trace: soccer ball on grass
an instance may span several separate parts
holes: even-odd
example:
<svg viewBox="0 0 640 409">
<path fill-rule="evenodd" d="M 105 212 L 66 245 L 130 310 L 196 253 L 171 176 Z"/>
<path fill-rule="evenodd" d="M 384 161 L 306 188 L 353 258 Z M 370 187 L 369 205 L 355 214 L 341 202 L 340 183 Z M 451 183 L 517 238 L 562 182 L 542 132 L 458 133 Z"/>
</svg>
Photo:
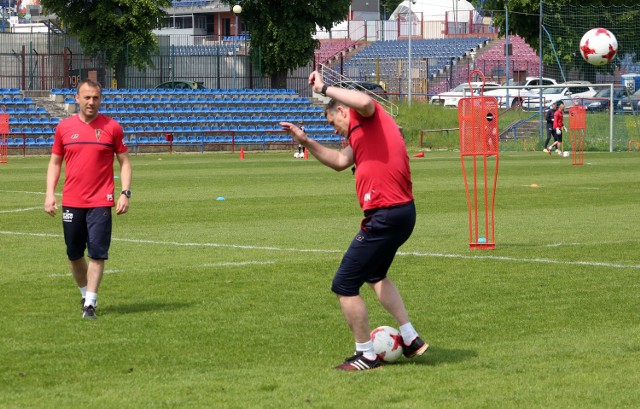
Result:
<svg viewBox="0 0 640 409">
<path fill-rule="evenodd" d="M 603 28 L 594 28 L 585 33 L 580 42 L 580 52 L 583 58 L 590 64 L 598 66 L 607 64 L 613 59 L 617 52 L 618 48 L 618 43 L 616 37 L 609 31 Z"/>
<path fill-rule="evenodd" d="M 373 344 L 375 352 L 382 361 L 389 363 L 397 361 L 403 355 L 403 340 L 399 331 L 393 327 L 387 326 L 380 326 L 372 331 L 370 334 Z"/>
</svg>

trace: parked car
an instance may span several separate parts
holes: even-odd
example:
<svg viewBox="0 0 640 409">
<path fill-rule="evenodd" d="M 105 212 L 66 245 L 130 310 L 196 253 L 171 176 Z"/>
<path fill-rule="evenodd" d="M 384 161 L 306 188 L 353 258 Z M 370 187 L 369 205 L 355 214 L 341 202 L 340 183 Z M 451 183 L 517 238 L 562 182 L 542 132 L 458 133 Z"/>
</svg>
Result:
<svg viewBox="0 0 640 409">
<path fill-rule="evenodd" d="M 599 90 L 593 97 L 584 99 L 583 104 L 587 110 L 592 111 L 600 111 L 607 110 L 609 107 L 611 93 L 611 89 L 608 87 Z M 625 96 L 625 88 L 614 88 L 613 101 L 613 106 L 617 106 L 618 102 Z"/>
<path fill-rule="evenodd" d="M 430 102 L 432 104 L 440 104 L 447 107 L 457 107 L 460 99 L 466 96 L 467 97 L 471 96 L 469 88 L 469 82 L 465 83 L 462 83 L 453 88 L 449 91 L 440 93 L 431 97 Z M 475 95 L 479 95 L 483 84 L 482 82 L 470 82 Z M 492 82 L 486 82 L 484 85 L 484 92 L 500 86 L 498 83 Z"/>
<path fill-rule="evenodd" d="M 596 89 L 592 87 L 590 82 L 584 81 L 569 81 L 560 85 L 557 87 L 542 89 L 543 107 L 548 108 L 554 102 L 561 100 L 565 100 L 572 99 L 575 104 L 579 105 L 581 102 L 580 98 L 588 98 L 593 96 L 597 93 Z M 539 108 L 540 104 L 539 90 L 535 90 L 534 94 L 538 93 L 537 98 L 531 98 L 528 103 L 525 101 L 525 107 L 529 109 L 535 109 Z M 570 88 L 564 85 L 575 85 Z"/>
<path fill-rule="evenodd" d="M 368 91 L 375 94 L 386 94 L 386 90 L 379 84 L 374 82 L 356 81 L 344 81 L 333 84 L 332 86 L 349 89 L 353 89 L 361 91 Z"/>
<path fill-rule="evenodd" d="M 617 103 L 617 110 L 622 111 L 638 111 L 640 102 L 640 88 L 632 94 L 627 96 L 626 95 L 620 98 Z"/>
<path fill-rule="evenodd" d="M 198 89 L 205 88 L 203 82 L 194 81 L 180 80 L 170 81 L 162 83 L 155 87 L 157 89 L 177 89 L 181 90 L 192 89 Z"/>
<path fill-rule="evenodd" d="M 536 89 L 529 88 L 530 86 L 543 85 L 553 85 L 557 84 L 556 80 L 549 78 L 542 78 L 542 80 L 538 77 L 526 77 L 525 81 L 520 81 L 510 80 L 509 86 L 517 86 L 519 89 L 498 89 L 485 92 L 484 96 L 493 96 L 498 99 L 498 103 L 501 108 L 510 107 L 517 104 L 525 104 L 526 101 L 531 101 L 535 99 L 539 99 L 539 91 Z M 509 95 L 509 104 L 507 104 L 507 90 Z"/>
</svg>

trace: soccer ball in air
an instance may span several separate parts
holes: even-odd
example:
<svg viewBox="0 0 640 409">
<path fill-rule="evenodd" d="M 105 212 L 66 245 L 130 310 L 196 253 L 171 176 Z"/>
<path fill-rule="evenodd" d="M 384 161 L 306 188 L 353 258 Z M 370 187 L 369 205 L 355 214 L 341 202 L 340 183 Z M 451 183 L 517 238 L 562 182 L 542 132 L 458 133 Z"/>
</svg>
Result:
<svg viewBox="0 0 640 409">
<path fill-rule="evenodd" d="M 379 358 L 385 362 L 390 363 L 397 361 L 403 355 L 403 340 L 399 331 L 392 327 L 388 326 L 380 326 L 372 331 L 370 334 L 373 344 L 375 353 L 377 354 Z"/>
<path fill-rule="evenodd" d="M 609 31 L 603 28 L 594 28 L 585 33 L 580 42 L 580 51 L 583 58 L 590 64 L 598 66 L 607 64 L 613 59 L 616 54 L 618 49 L 618 45 L 616 37 Z"/>
</svg>

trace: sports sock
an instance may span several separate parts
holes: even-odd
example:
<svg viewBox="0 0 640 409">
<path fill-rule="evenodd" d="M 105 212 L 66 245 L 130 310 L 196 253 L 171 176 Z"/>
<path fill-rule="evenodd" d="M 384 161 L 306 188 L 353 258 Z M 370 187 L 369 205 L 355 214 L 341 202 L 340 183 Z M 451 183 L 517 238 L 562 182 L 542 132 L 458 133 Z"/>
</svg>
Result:
<svg viewBox="0 0 640 409">
<path fill-rule="evenodd" d="M 372 341 L 367 341 L 369 342 L 361 343 L 357 343 L 356 341 L 356 352 L 362 352 L 365 358 L 372 360 L 376 359 L 376 354 L 375 354 Z"/>
<path fill-rule="evenodd" d="M 91 306 L 95 307 L 97 303 L 96 304 L 97 297 L 97 293 L 87 291 L 86 294 L 84 306 Z"/>
<path fill-rule="evenodd" d="M 85 287 L 78 287 L 80 292 L 81 292 L 82 298 L 86 298 L 87 288 L 87 286 L 83 286 Z"/>
<path fill-rule="evenodd" d="M 410 322 L 399 327 L 403 340 L 403 341 L 405 345 L 410 345 L 417 336 L 418 338 L 418 334 Z"/>
</svg>

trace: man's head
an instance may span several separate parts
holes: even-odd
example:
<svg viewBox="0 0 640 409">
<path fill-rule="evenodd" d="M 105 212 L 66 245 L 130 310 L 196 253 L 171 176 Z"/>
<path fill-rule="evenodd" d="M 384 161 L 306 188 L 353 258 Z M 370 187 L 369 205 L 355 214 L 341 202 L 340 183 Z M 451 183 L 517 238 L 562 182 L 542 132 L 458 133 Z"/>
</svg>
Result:
<svg viewBox="0 0 640 409">
<path fill-rule="evenodd" d="M 76 96 L 75 97 L 80 109 L 80 117 L 86 122 L 90 121 L 97 116 L 100 105 L 102 88 L 98 82 L 89 79 L 85 79 L 78 84 Z"/>
<path fill-rule="evenodd" d="M 564 102 L 562 101 L 558 101 L 556 104 L 557 110 L 563 111 L 564 107 Z"/>
<path fill-rule="evenodd" d="M 551 105 L 551 109 L 554 110 L 557 108 L 557 102 L 553 102 Z"/>
<path fill-rule="evenodd" d="M 349 108 L 332 98 L 327 105 L 325 109 L 325 116 L 329 124 L 334 127 L 335 133 L 342 136 L 346 138 L 348 136 L 349 126 L 350 112 Z"/>
</svg>

